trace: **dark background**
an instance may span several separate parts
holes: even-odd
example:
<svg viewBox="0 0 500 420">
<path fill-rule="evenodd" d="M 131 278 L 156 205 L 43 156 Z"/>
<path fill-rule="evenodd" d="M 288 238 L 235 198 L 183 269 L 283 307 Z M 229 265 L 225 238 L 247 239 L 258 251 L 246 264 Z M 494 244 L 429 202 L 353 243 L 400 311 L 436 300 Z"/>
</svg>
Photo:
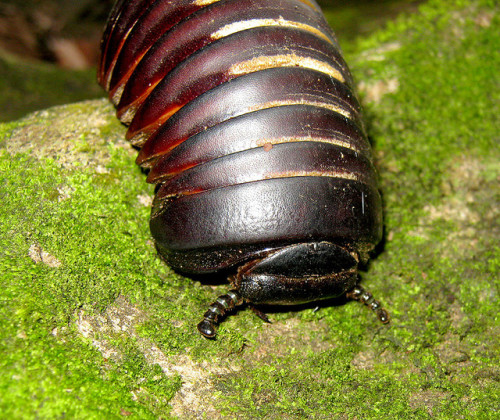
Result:
<svg viewBox="0 0 500 420">
<path fill-rule="evenodd" d="M 65 68 L 74 69 L 85 69 L 95 66 L 98 53 L 98 46 L 101 32 L 114 0 L 12 0 L 10 1 L 0 1 L 0 49 L 24 58 L 51 62 Z M 384 25 L 386 21 L 394 19 L 400 12 L 413 12 L 422 0 L 318 0 L 322 7 L 329 21 L 339 38 L 341 45 L 359 36 L 364 36 Z"/>
</svg>

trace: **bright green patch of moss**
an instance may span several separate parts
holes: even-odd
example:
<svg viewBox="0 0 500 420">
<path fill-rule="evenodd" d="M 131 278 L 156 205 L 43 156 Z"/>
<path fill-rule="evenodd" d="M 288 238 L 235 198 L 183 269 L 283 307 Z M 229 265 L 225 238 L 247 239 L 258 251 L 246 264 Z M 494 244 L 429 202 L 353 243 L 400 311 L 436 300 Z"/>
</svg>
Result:
<svg viewBox="0 0 500 420">
<path fill-rule="evenodd" d="M 2 321 L 0 325 L 2 344 L 3 395 L 1 411 L 11 418 L 25 417 L 28 413 L 44 418 L 52 418 L 64 415 L 75 418 L 119 417 L 121 411 L 133 413 L 139 418 L 156 418 L 158 401 L 163 399 L 161 413 L 169 412 L 165 405 L 179 386 L 175 378 L 169 379 L 155 371 L 156 379 L 152 379 L 152 366 L 137 361 L 137 353 L 126 352 L 119 365 L 105 360 L 88 340 L 83 339 L 75 328 L 74 319 L 79 311 L 97 312 L 105 308 L 120 294 L 134 288 L 144 277 L 143 265 L 158 265 L 147 242 L 123 250 L 122 245 L 147 232 L 147 225 L 116 219 L 115 215 L 129 212 L 147 218 L 148 209 L 138 203 L 136 196 L 138 190 L 125 189 L 122 194 L 110 193 L 99 177 L 85 169 L 63 170 L 56 162 L 45 159 L 39 162 L 30 157 L 16 155 L 9 158 L 4 152 L 1 161 L 2 187 L 1 234 Z M 142 187 L 142 183 L 132 176 L 112 174 L 116 183 L 129 182 Z M 133 394 L 138 389 L 155 396 L 134 401 Z M 141 276 L 133 273 L 141 270 Z"/>
<path fill-rule="evenodd" d="M 167 403 L 179 386 L 177 376 L 168 377 L 153 366 L 140 361 L 142 354 L 120 341 L 121 361 L 105 360 L 88 339 L 83 338 L 75 323 L 79 313 L 98 314 L 123 293 L 131 299 L 144 300 L 158 289 L 159 283 L 157 269 L 168 270 L 157 259 L 150 243 L 147 222 L 149 209 L 140 202 L 138 195 L 145 194 L 148 189 L 138 171 L 134 171 L 133 159 L 128 149 L 118 149 L 114 143 L 107 143 L 96 155 L 95 144 L 86 142 L 85 135 L 72 132 L 70 127 L 68 132 L 75 145 L 75 166 L 56 153 L 53 158 L 2 152 L 0 166 L 3 205 L 0 211 L 1 231 L 0 235 L 2 295 L 1 317 L 2 371 L 7 372 L 0 386 L 8 397 L 3 399 L 0 410 L 11 419 L 34 415 L 44 418 L 52 418 L 64 415 L 75 418 L 119 417 L 121 413 L 132 413 L 135 418 L 154 418 L 168 414 Z M 39 117 L 39 127 L 55 126 L 47 123 L 63 114 L 61 109 Z M 52 149 L 39 147 L 46 139 L 42 135 L 31 138 L 31 147 L 35 152 Z M 24 121 L 17 125 L 9 124 L 7 131 L 22 136 L 27 125 Z M 2 145 L 8 148 L 13 137 L 5 133 Z M 77 107 L 71 107 L 72 116 L 78 115 Z M 88 115 L 91 107 L 79 105 Z M 131 171 L 121 170 L 127 164 Z M 93 161 L 99 158 L 102 166 Z"/>
</svg>

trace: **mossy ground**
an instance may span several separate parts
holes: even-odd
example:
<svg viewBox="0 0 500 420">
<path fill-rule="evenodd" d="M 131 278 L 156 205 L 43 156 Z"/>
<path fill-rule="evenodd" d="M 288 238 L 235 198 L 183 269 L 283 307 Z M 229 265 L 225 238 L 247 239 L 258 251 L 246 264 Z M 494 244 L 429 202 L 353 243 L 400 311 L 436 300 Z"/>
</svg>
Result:
<svg viewBox="0 0 500 420">
<path fill-rule="evenodd" d="M 385 238 L 362 281 L 383 303 L 393 316 L 390 326 L 384 326 L 362 305 L 341 302 L 269 313 L 273 324 L 264 324 L 249 310 L 241 311 L 222 324 L 217 341 L 205 341 L 194 329 L 207 304 L 226 289 L 225 285 L 207 286 L 175 274 L 157 258 L 147 225 L 152 187 L 145 184 L 143 174 L 133 165 L 135 151 L 123 141 L 124 130 L 114 119 L 112 108 L 104 100 L 79 103 L 38 112 L 20 121 L 0 126 L 0 172 L 2 204 L 0 211 L 1 347 L 0 411 L 5 418 L 169 418 L 409 418 L 498 418 L 499 357 L 498 286 L 500 254 L 498 247 L 499 122 L 498 117 L 500 59 L 499 19 L 493 1 L 435 1 L 422 6 L 418 15 L 401 18 L 376 35 L 344 48 L 359 87 L 376 156 L 385 206 Z"/>
</svg>

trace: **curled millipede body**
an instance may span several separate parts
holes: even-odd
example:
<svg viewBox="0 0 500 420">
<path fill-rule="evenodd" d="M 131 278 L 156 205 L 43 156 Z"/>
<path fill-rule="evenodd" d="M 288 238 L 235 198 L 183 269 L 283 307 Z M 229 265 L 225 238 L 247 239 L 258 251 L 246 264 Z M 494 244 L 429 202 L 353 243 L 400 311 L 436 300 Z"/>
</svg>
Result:
<svg viewBox="0 0 500 420">
<path fill-rule="evenodd" d="M 382 232 L 381 202 L 371 155 L 351 77 L 334 35 L 314 0 L 118 0 L 111 13 L 102 39 L 98 81 L 107 91 L 121 121 L 128 126 L 127 137 L 140 151 L 136 162 L 149 171 L 147 181 L 158 185 L 149 224 L 159 253 L 174 269 L 190 274 L 229 272 L 232 289 L 212 304 L 198 327 L 203 336 L 214 337 L 219 320 L 226 312 L 241 304 L 296 304 L 345 295 L 371 305 L 383 322 L 389 321 L 387 313 L 358 286 L 358 263 L 367 261 L 369 253 L 380 240 Z"/>
</svg>

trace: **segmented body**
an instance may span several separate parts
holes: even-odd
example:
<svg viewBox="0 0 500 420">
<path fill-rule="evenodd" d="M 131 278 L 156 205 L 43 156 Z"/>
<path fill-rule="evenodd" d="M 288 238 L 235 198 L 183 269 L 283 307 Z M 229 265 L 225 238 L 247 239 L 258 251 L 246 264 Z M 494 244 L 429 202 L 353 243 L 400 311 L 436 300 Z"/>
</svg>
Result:
<svg viewBox="0 0 500 420">
<path fill-rule="evenodd" d="M 160 254 L 175 268 L 188 273 L 206 273 L 237 266 L 294 244 L 328 242 L 347 250 L 356 261 L 364 260 L 382 235 L 381 206 L 369 145 L 364 130 L 351 76 L 334 36 L 314 0 L 168 0 L 117 1 L 103 37 L 98 80 L 107 91 L 121 121 L 128 125 L 127 138 L 140 149 L 137 164 L 149 169 L 148 182 L 158 184 L 150 225 Z"/>
</svg>

